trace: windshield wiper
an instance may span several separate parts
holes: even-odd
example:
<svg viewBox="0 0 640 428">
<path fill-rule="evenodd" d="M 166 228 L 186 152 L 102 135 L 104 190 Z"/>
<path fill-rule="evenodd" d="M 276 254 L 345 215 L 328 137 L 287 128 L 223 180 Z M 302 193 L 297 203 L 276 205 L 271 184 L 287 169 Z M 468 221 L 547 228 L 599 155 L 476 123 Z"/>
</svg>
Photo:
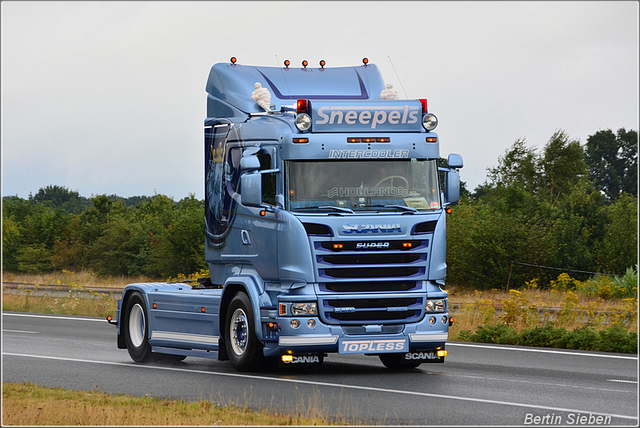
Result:
<svg viewBox="0 0 640 428">
<path fill-rule="evenodd" d="M 377 205 L 363 205 L 363 207 L 372 208 L 391 208 L 398 209 L 406 211 L 413 213 L 418 213 L 418 210 L 412 207 L 400 205 L 392 204 L 381 205 L 379 204 Z"/>
<path fill-rule="evenodd" d="M 348 208 L 333 206 L 327 205 L 324 205 L 320 206 L 308 206 L 296 208 L 295 207 L 294 211 L 305 210 L 312 210 L 316 209 L 327 210 L 332 210 L 345 213 L 354 214 L 354 211 Z"/>
</svg>

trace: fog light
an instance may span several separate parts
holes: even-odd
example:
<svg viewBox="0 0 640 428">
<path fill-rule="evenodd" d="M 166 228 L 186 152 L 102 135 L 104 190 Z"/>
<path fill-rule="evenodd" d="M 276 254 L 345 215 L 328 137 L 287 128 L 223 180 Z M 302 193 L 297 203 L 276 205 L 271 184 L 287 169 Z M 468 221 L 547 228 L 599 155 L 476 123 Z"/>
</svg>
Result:
<svg viewBox="0 0 640 428">
<path fill-rule="evenodd" d="M 309 115 L 303 113 L 298 115 L 295 120 L 296 126 L 300 131 L 307 131 L 311 126 L 311 119 Z"/>
<path fill-rule="evenodd" d="M 290 326 L 295 329 L 299 328 L 300 324 L 300 321 L 296 319 L 294 319 L 290 321 Z"/>
<path fill-rule="evenodd" d="M 293 356 L 291 355 L 282 355 L 281 358 L 283 362 L 291 362 L 293 360 Z"/>
<path fill-rule="evenodd" d="M 436 318 L 435 316 L 431 316 L 429 319 L 430 324 L 434 325 L 436 322 Z"/>
<path fill-rule="evenodd" d="M 316 325 L 316 321 L 313 319 L 309 319 L 307 322 L 308 327 L 314 329 Z"/>
<path fill-rule="evenodd" d="M 447 351 L 445 350 L 438 350 L 437 352 L 437 356 L 439 357 L 443 357 L 447 356 Z"/>
</svg>

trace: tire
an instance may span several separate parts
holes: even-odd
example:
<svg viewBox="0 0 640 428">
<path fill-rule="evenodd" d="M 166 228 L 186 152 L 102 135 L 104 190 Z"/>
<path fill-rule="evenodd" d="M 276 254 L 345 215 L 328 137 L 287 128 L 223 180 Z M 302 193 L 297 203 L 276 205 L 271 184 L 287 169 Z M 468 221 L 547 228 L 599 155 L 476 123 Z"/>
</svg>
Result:
<svg viewBox="0 0 640 428">
<path fill-rule="evenodd" d="M 411 360 L 407 360 L 404 358 L 405 354 L 389 353 L 391 354 L 379 354 L 379 357 L 382 363 L 389 369 L 393 370 L 397 370 L 410 369 L 416 368 L 422 363 L 419 361 Z"/>
<path fill-rule="evenodd" d="M 255 370 L 262 365 L 264 359 L 262 350 L 263 346 L 258 340 L 255 331 L 255 322 L 249 298 L 245 293 L 240 292 L 235 295 L 231 301 L 227 312 L 225 345 L 230 362 L 235 369 L 242 372 Z"/>
<path fill-rule="evenodd" d="M 126 347 L 132 359 L 137 362 L 147 362 L 151 360 L 153 355 L 148 340 L 148 313 L 143 296 L 138 292 L 134 292 L 127 301 L 125 312 L 125 321 L 123 326 L 125 331 L 125 339 Z"/>
</svg>

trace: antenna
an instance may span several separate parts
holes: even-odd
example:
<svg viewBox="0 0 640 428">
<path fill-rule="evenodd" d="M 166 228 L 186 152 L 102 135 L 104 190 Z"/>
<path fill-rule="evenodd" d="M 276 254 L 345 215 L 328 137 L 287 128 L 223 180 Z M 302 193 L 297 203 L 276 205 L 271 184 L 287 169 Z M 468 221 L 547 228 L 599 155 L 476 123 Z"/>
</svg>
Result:
<svg viewBox="0 0 640 428">
<path fill-rule="evenodd" d="M 406 99 L 408 99 L 408 97 L 405 90 L 403 85 L 397 72 L 390 57 L 388 55 L 388 58 L 394 71 L 402 89 L 404 93 Z"/>
</svg>

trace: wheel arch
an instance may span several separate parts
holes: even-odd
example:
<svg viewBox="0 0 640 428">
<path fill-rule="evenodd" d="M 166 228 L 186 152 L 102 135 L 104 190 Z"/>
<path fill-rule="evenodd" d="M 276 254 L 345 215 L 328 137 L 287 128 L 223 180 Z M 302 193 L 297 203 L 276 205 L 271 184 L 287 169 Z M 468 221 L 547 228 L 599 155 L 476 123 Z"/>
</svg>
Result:
<svg viewBox="0 0 640 428">
<path fill-rule="evenodd" d="M 225 285 L 221 301 L 219 318 L 220 326 L 220 334 L 222 339 L 226 340 L 227 323 L 228 308 L 231 301 L 238 292 L 244 292 L 248 297 L 251 304 L 251 308 L 255 322 L 254 328 L 257 336 L 260 341 L 263 339 L 261 324 L 261 316 L 260 312 L 261 302 L 260 296 L 258 291 L 259 289 L 256 279 L 252 277 L 234 277 L 229 279 Z"/>
<path fill-rule="evenodd" d="M 127 318 L 128 314 L 126 312 L 127 305 L 131 297 L 135 292 L 139 292 L 141 294 L 148 312 L 149 310 L 149 299 L 148 295 L 149 291 L 157 287 L 160 284 L 150 283 L 136 283 L 127 285 L 124 289 L 120 305 L 120 318 L 118 321 L 118 329 L 117 344 L 119 349 L 126 349 L 125 336 L 127 327 Z M 153 321 L 149 314 L 147 322 L 152 323 Z M 148 334 L 151 335 L 151 323 L 148 330 Z"/>
</svg>

